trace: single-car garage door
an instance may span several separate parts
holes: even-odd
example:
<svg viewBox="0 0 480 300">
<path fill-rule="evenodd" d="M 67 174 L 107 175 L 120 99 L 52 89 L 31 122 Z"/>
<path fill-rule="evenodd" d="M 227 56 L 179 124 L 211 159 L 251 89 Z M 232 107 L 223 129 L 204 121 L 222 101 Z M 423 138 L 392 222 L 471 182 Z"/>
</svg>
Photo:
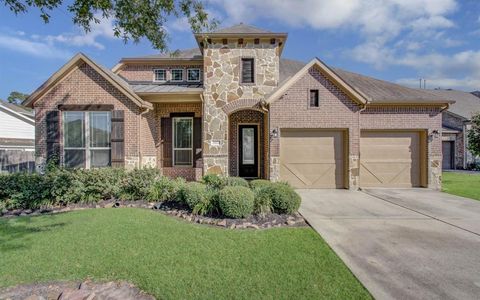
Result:
<svg viewBox="0 0 480 300">
<path fill-rule="evenodd" d="M 281 129 L 280 152 L 280 179 L 288 182 L 297 188 L 345 188 L 345 131 L 339 130 L 335 131 L 296 129 Z"/>
<path fill-rule="evenodd" d="M 426 154 L 426 141 L 424 132 L 416 131 L 364 131 L 361 133 L 360 146 L 360 187 L 416 187 L 425 186 L 426 179 L 424 178 L 426 165 L 425 152 Z"/>
</svg>

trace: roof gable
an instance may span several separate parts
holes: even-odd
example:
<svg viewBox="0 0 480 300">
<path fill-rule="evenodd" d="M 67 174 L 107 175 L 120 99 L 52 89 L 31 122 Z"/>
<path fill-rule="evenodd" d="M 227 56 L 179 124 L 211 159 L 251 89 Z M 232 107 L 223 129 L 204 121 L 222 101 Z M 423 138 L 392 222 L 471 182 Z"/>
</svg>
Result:
<svg viewBox="0 0 480 300">
<path fill-rule="evenodd" d="M 126 81 L 108 69 L 96 63 L 85 55 L 81 53 L 76 55 L 56 72 L 24 101 L 23 106 L 32 107 L 36 101 L 40 99 L 74 70 L 78 68 L 83 63 L 85 63 L 92 68 L 137 105 L 143 108 L 153 108 L 152 104 L 141 99 L 133 90 Z"/>
<path fill-rule="evenodd" d="M 28 116 L 18 111 L 14 110 L 8 105 L 2 101 L 0 101 L 0 110 L 5 112 L 14 117 L 22 121 L 31 125 L 34 125 L 35 121 L 34 120 L 31 116 Z"/>
</svg>

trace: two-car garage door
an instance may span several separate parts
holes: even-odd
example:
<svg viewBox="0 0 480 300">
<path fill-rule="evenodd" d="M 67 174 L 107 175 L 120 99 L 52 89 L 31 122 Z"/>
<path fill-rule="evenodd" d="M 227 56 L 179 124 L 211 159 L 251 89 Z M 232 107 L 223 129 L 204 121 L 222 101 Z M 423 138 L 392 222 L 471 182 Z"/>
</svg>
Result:
<svg viewBox="0 0 480 300">
<path fill-rule="evenodd" d="M 347 157 L 346 153 L 348 136 L 345 130 L 311 130 L 289 129 L 281 131 L 280 152 L 280 172 L 281 180 L 287 181 L 297 188 L 345 188 L 348 183 L 346 176 Z M 359 182 L 361 187 L 412 187 L 425 186 L 425 168 L 426 138 L 424 132 L 416 131 L 362 131 L 360 139 L 360 175 Z"/>
</svg>

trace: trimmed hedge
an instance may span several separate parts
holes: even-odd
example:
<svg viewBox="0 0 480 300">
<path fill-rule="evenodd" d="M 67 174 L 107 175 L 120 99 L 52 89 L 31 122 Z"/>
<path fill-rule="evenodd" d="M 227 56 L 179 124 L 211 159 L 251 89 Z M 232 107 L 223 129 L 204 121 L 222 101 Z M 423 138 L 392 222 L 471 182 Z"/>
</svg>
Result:
<svg viewBox="0 0 480 300">
<path fill-rule="evenodd" d="M 183 189 L 183 196 L 185 203 L 189 208 L 193 210 L 199 203 L 207 201 L 209 194 L 207 190 L 207 186 L 201 183 L 195 182 L 190 182 L 185 185 Z"/>
<path fill-rule="evenodd" d="M 259 194 L 263 197 L 267 197 L 271 199 L 271 203 L 273 208 L 273 211 L 280 214 L 289 214 L 297 211 L 300 206 L 301 202 L 301 198 L 295 191 L 292 187 L 284 183 L 273 183 L 269 186 L 267 186 L 259 190 Z"/>
<path fill-rule="evenodd" d="M 257 180 L 252 180 L 250 183 L 250 187 L 255 190 L 258 189 L 268 186 L 269 186 L 273 183 L 271 181 L 263 179 L 255 179 Z"/>
<path fill-rule="evenodd" d="M 254 194 L 249 188 L 241 186 L 228 186 L 221 190 L 218 197 L 219 206 L 222 212 L 226 217 L 233 218 L 243 218 L 252 214 L 254 207 Z"/>
</svg>

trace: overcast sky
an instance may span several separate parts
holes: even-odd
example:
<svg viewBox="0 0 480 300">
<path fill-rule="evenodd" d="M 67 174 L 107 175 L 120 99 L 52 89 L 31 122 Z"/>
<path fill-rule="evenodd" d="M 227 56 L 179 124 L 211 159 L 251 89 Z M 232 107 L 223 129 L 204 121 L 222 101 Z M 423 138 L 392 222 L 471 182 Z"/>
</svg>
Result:
<svg viewBox="0 0 480 300">
<path fill-rule="evenodd" d="M 480 1 L 473 0 L 253 0 L 207 0 L 206 5 L 209 13 L 221 22 L 220 28 L 243 22 L 273 31 L 290 33 L 282 57 L 307 61 L 317 56 L 331 66 L 410 86 L 417 87 L 419 78 L 427 78 L 427 88 L 451 88 L 471 91 L 480 89 Z M 0 98 L 5 99 L 12 90 L 30 93 L 45 81 L 54 72 L 78 52 L 83 52 L 101 64 L 112 68 L 121 57 L 129 57 L 156 53 L 147 40 L 137 44 L 127 43 L 113 37 L 112 20 L 102 20 L 88 35 L 72 24 L 70 14 L 64 9 L 54 12 L 50 24 L 44 24 L 37 10 L 17 17 L 5 7 L 0 7 Z M 172 20 L 167 25 L 170 36 L 169 46 L 171 50 L 196 47 L 196 44 L 185 20 Z"/>
</svg>

